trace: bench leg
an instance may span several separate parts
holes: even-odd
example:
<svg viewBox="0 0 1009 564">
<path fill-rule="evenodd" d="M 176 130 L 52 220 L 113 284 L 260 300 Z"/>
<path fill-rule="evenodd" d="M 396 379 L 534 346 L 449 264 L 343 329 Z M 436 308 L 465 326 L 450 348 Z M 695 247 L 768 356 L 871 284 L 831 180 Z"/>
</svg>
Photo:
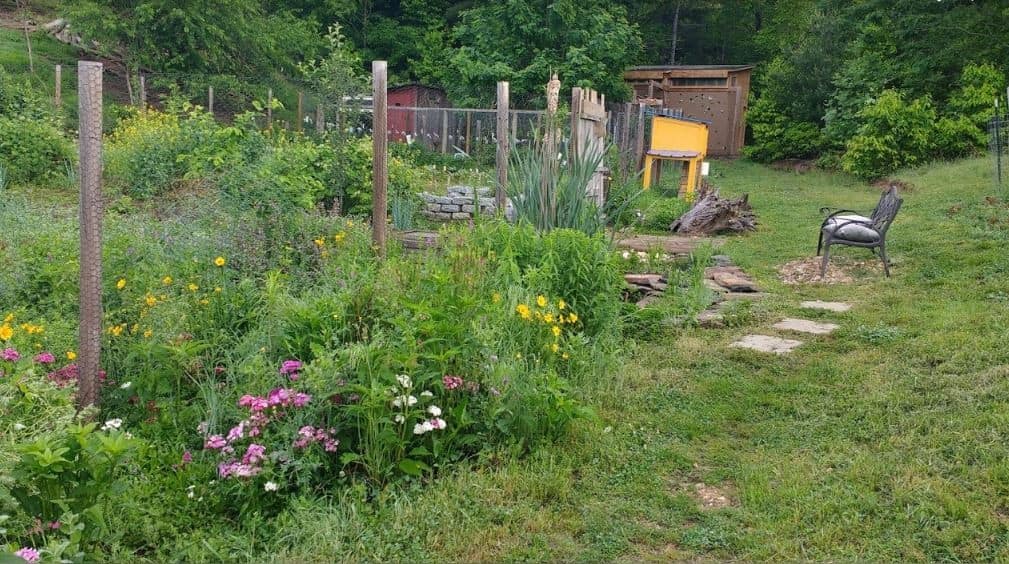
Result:
<svg viewBox="0 0 1009 564">
<path fill-rule="evenodd" d="M 825 278 L 825 275 L 829 261 L 830 253 L 830 241 L 828 240 L 826 245 L 824 249 L 823 257 L 821 267 L 821 279 Z"/>
<path fill-rule="evenodd" d="M 823 231 L 821 230 L 819 234 L 817 249 L 817 251 L 816 255 L 819 256 L 821 252 L 823 240 Z"/>
</svg>

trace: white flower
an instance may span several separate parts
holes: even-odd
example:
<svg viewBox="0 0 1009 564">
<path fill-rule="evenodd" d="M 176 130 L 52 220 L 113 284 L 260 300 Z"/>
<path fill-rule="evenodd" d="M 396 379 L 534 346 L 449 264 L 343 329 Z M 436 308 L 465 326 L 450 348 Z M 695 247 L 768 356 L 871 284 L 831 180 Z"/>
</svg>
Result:
<svg viewBox="0 0 1009 564">
<path fill-rule="evenodd" d="M 401 387 L 405 388 L 405 389 L 409 388 L 413 385 L 409 376 L 404 374 L 395 376 Z"/>
<path fill-rule="evenodd" d="M 626 260 L 630 258 L 630 254 L 627 250 L 622 253 L 622 257 Z"/>
<path fill-rule="evenodd" d="M 197 429 L 198 433 L 202 434 L 206 434 L 207 431 L 209 427 L 209 425 L 207 421 L 202 421 L 202 422 L 198 424 Z"/>
<path fill-rule="evenodd" d="M 26 429 L 25 425 L 21 423 L 15 423 L 13 427 L 15 431 L 20 431 Z"/>
<path fill-rule="evenodd" d="M 187 497 L 191 499 L 195 498 L 195 491 L 194 493 L 195 485 L 191 485 L 186 488 L 187 490 Z"/>
<path fill-rule="evenodd" d="M 399 408 L 405 405 L 409 407 L 415 405 L 418 401 L 416 397 L 411 395 L 402 395 L 397 397 L 392 401 L 392 405 L 397 408 Z"/>
<path fill-rule="evenodd" d="M 405 417 L 401 414 L 396 414 L 394 418 L 395 423 L 403 424 L 405 421 Z"/>
<path fill-rule="evenodd" d="M 272 481 L 269 481 L 264 484 L 264 490 L 269 492 L 273 492 L 278 490 L 279 487 L 278 484 Z"/>
<path fill-rule="evenodd" d="M 603 433 L 608 433 L 612 432 L 613 429 L 612 426 L 608 426 L 603 429 Z"/>
<path fill-rule="evenodd" d="M 424 390 L 426 391 L 421 392 L 420 396 L 423 397 L 428 398 L 433 397 L 434 394 L 430 391 L 428 390 Z"/>
<path fill-rule="evenodd" d="M 101 430 L 106 431 L 113 429 L 119 429 L 122 425 L 123 421 L 119 418 L 114 418 L 116 419 L 107 420 L 101 428 Z"/>
<path fill-rule="evenodd" d="M 415 405 L 418 401 L 418 399 L 411 395 L 407 398 L 407 406 L 411 406 Z"/>
<path fill-rule="evenodd" d="M 127 381 L 120 386 L 121 389 L 127 389 L 131 387 L 132 383 L 131 381 Z"/>
<path fill-rule="evenodd" d="M 398 408 L 402 407 L 402 400 L 398 397 L 392 400 L 392 406 Z"/>
<path fill-rule="evenodd" d="M 447 424 L 444 420 L 438 417 L 436 417 L 425 423 L 433 429 L 441 430 L 446 428 Z"/>
<path fill-rule="evenodd" d="M 427 410 L 431 415 L 435 417 L 439 417 L 441 415 L 442 411 L 439 407 L 435 405 L 431 405 Z"/>
<path fill-rule="evenodd" d="M 124 433 L 124 437 L 128 439 L 132 439 L 135 437 L 128 431 Z"/>
<path fill-rule="evenodd" d="M 426 422 L 416 424 L 412 432 L 416 435 L 422 435 L 428 432 L 433 430 L 434 428 L 430 422 L 424 421 Z"/>
</svg>

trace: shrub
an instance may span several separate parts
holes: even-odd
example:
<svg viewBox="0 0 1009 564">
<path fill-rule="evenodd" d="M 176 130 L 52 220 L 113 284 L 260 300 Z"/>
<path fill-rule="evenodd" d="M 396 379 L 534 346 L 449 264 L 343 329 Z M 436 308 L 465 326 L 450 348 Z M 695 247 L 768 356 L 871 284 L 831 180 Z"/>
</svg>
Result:
<svg viewBox="0 0 1009 564">
<path fill-rule="evenodd" d="M 27 117 L 8 117 L 0 116 L 0 165 L 5 171 L 5 175 L 12 184 L 28 184 L 37 183 L 50 184 L 61 181 L 65 182 L 68 164 L 71 166 L 75 159 L 73 144 L 53 122 L 46 120 L 31 119 Z"/>
<path fill-rule="evenodd" d="M 162 194 L 185 174 L 185 167 L 180 158 L 188 148 L 180 120 L 177 115 L 152 110 L 137 113 L 131 117 L 121 119 L 109 137 L 105 152 L 107 175 L 111 182 L 133 198 L 143 199 Z"/>
<path fill-rule="evenodd" d="M 1006 81 L 1005 75 L 990 63 L 979 64 L 969 63 L 963 68 L 958 89 L 949 97 L 948 108 L 951 112 L 968 119 L 970 123 L 980 130 L 984 130 L 988 121 L 994 114 L 993 100 L 1002 97 L 1005 92 Z"/>
<path fill-rule="evenodd" d="M 874 178 L 888 174 L 900 168 L 928 162 L 936 153 L 935 123 L 938 117 L 929 97 L 918 98 L 908 104 L 901 94 L 893 90 L 886 90 L 876 99 L 861 110 L 859 116 L 863 123 L 858 134 L 847 142 L 841 164 L 845 171 L 863 178 Z"/>
<path fill-rule="evenodd" d="M 810 158 L 816 156 L 825 144 L 817 124 L 794 121 L 783 114 L 770 99 L 758 98 L 751 104 L 747 114 L 747 121 L 752 131 L 752 141 L 743 148 L 743 155 L 757 162 L 770 162 L 786 158 Z"/>
</svg>

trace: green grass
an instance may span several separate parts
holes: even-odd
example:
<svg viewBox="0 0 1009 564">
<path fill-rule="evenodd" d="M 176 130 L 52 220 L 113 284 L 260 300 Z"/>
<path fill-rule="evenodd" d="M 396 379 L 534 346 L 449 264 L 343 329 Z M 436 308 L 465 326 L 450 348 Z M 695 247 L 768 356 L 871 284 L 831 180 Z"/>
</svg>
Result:
<svg viewBox="0 0 1009 564">
<path fill-rule="evenodd" d="M 1007 327 L 1009 207 L 987 204 L 989 163 L 976 160 L 925 167 L 899 176 L 915 185 L 890 235 L 895 269 L 892 279 L 872 278 L 848 285 L 791 287 L 777 282 L 776 267 L 786 261 L 814 254 L 820 206 L 872 208 L 879 190 L 837 175 L 780 173 L 749 163 L 716 163 L 714 180 L 727 195 L 749 192 L 762 227 L 750 236 L 730 239 L 724 248 L 774 295 L 744 318 L 745 325 L 722 330 L 687 329 L 670 339 L 638 345 L 621 377 L 620 391 L 595 394 L 602 420 L 585 426 L 570 442 L 498 468 L 459 472 L 419 492 L 379 502 L 370 513 L 349 500 L 324 508 L 310 501 L 286 518 L 278 559 L 343 558 L 412 558 L 442 560 L 661 560 L 683 558 L 822 560 L 984 560 L 1009 558 L 1009 348 Z M 831 319 L 842 326 L 833 337 L 811 338 L 791 356 L 775 357 L 726 348 L 733 339 L 748 332 L 775 333 L 769 325 L 784 315 Z M 701 510 L 691 487 L 701 481 L 728 491 L 732 507 Z M 846 314 L 812 314 L 796 309 L 801 299 L 846 300 L 856 305 Z M 837 255 L 866 255 L 866 250 L 845 249 Z"/>
</svg>

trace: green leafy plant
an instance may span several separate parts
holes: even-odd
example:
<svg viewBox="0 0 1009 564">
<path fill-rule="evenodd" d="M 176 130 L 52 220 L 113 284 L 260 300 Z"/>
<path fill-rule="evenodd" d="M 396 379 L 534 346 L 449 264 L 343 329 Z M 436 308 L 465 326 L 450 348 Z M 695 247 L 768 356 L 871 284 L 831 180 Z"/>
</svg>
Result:
<svg viewBox="0 0 1009 564">
<path fill-rule="evenodd" d="M 528 148 L 518 148 L 512 152 L 510 168 L 508 192 L 518 220 L 527 222 L 542 231 L 560 228 L 576 229 L 591 234 L 599 232 L 603 226 L 601 211 L 586 195 L 586 189 L 603 158 L 602 154 L 575 155 L 568 152 L 564 159 L 558 161 L 552 156 L 544 157 L 541 145 Z"/>
</svg>

